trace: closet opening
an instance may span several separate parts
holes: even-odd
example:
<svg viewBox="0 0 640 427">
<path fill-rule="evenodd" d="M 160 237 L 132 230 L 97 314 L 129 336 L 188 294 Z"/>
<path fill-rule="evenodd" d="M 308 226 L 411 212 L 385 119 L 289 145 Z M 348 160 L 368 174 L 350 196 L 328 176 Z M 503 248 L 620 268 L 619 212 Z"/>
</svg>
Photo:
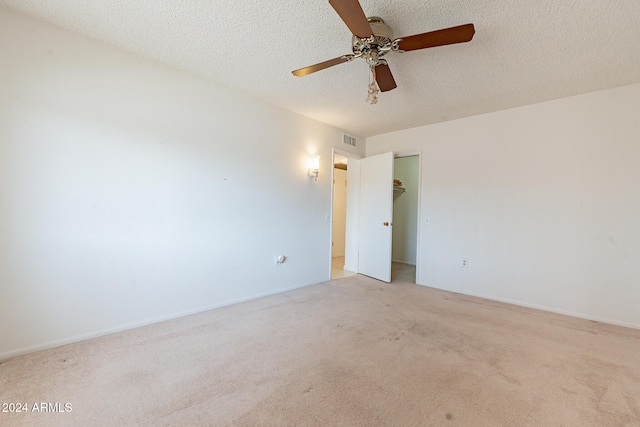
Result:
<svg viewBox="0 0 640 427">
<path fill-rule="evenodd" d="M 416 282 L 417 247 L 418 231 L 419 167 L 419 155 L 403 157 L 398 157 L 394 159 L 393 221 L 392 242 L 392 282 L 398 280 Z"/>
</svg>

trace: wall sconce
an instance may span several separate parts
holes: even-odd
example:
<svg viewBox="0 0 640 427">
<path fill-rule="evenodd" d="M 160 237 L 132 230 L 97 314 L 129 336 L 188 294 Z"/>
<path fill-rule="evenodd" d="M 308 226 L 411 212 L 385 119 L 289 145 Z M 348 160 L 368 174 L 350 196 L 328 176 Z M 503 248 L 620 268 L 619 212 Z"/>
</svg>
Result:
<svg viewBox="0 0 640 427">
<path fill-rule="evenodd" d="M 310 162 L 310 167 L 308 170 L 308 176 L 314 178 L 314 182 L 315 180 L 316 182 L 319 174 L 320 158 L 319 154 L 311 157 Z"/>
</svg>

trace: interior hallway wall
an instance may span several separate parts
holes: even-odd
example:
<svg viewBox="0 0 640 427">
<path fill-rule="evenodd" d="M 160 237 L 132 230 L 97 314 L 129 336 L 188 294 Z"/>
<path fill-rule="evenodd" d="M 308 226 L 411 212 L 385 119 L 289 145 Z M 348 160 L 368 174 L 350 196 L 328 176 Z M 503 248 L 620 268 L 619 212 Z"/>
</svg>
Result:
<svg viewBox="0 0 640 427">
<path fill-rule="evenodd" d="M 422 151 L 421 222 L 430 217 L 432 225 L 421 227 L 418 283 L 429 286 L 640 328 L 640 141 L 640 83 L 623 87 L 367 138 L 367 156 L 389 151 Z M 461 258 L 469 258 L 469 268 L 461 268 Z"/>
<path fill-rule="evenodd" d="M 190 75 L 0 8 L 0 295 L 0 358 L 61 344 L 306 285 L 330 280 L 330 235 L 332 147 L 364 154 L 341 144 L 343 131 L 237 94 Z M 322 155 L 320 175 L 316 183 L 306 176 L 310 154 Z M 282 253 L 288 259 L 276 268 L 273 259 Z"/>
<path fill-rule="evenodd" d="M 333 242 L 332 251 L 332 257 L 341 257 L 345 256 L 346 215 L 347 191 L 347 170 L 336 168 L 334 168 L 334 200 L 332 222 L 332 238 Z"/>
</svg>

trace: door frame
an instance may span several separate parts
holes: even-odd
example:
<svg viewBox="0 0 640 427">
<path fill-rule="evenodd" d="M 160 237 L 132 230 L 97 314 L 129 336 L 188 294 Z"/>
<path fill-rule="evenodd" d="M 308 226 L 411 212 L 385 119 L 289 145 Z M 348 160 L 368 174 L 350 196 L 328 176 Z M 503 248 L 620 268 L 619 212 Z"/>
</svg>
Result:
<svg viewBox="0 0 640 427">
<path fill-rule="evenodd" d="M 423 226 L 422 221 L 422 194 L 423 172 L 422 166 L 423 150 L 400 150 L 394 152 L 394 159 L 403 157 L 418 156 L 418 200 L 416 252 L 416 272 L 415 283 L 419 284 L 420 273 L 421 245 L 421 238 Z M 347 157 L 348 159 L 361 160 L 363 156 L 350 152 L 339 149 L 332 148 L 331 162 L 331 192 L 330 203 L 331 221 L 333 221 L 334 190 L 333 186 L 334 174 L 334 163 L 335 153 Z M 332 252 L 333 230 L 332 224 L 329 228 L 329 236 L 328 240 L 329 254 L 328 276 L 331 281 L 332 265 Z M 357 224 L 351 224 L 355 229 L 355 246 L 357 249 L 359 242 L 358 232 L 359 226 L 359 219 Z M 347 203 L 347 216 L 349 209 L 349 203 Z M 357 256 L 355 260 L 357 273 Z M 359 188 L 359 181 L 357 185 Z"/>
</svg>

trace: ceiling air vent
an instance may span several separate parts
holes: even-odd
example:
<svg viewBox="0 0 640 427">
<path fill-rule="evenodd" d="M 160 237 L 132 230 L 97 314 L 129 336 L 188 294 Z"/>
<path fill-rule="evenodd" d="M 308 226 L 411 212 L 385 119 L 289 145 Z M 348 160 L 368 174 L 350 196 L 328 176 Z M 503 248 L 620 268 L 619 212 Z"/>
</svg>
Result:
<svg viewBox="0 0 640 427">
<path fill-rule="evenodd" d="M 357 140 L 355 137 L 347 135 L 348 134 L 343 134 L 343 144 L 355 147 L 357 146 Z"/>
</svg>

